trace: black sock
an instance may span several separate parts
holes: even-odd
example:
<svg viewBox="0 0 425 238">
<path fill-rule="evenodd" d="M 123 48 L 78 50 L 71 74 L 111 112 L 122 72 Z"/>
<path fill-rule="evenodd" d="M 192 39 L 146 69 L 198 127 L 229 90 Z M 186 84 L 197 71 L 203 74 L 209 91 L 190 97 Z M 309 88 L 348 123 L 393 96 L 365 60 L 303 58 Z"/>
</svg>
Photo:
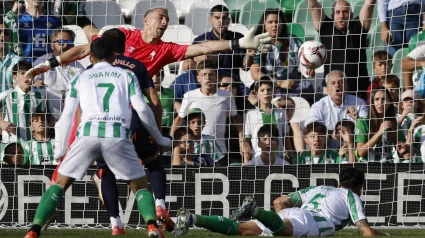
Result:
<svg viewBox="0 0 425 238">
<path fill-rule="evenodd" d="M 105 206 L 107 209 L 109 217 L 115 217 L 119 216 L 119 208 L 118 191 L 116 183 L 116 179 L 113 173 L 112 173 L 108 168 L 107 171 L 103 174 L 101 183 L 102 195 Z"/>
<path fill-rule="evenodd" d="M 154 194 L 156 200 L 157 199 L 164 199 L 165 201 L 166 191 L 166 173 L 164 168 L 159 158 L 158 158 L 153 161 L 145 165 L 149 172 L 150 184 Z"/>
<path fill-rule="evenodd" d="M 33 231 L 37 233 L 37 236 L 40 236 L 40 232 L 42 227 L 39 225 L 32 225 L 32 228 L 31 226 L 30 231 Z"/>
</svg>

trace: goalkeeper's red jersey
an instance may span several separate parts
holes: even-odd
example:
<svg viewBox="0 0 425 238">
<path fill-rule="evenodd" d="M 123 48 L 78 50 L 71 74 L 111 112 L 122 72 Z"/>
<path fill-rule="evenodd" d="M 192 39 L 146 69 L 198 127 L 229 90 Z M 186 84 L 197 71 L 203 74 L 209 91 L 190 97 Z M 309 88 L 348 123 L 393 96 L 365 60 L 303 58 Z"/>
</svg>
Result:
<svg viewBox="0 0 425 238">
<path fill-rule="evenodd" d="M 151 76 L 155 75 L 163 67 L 168 64 L 179 61 L 183 60 L 186 52 L 189 45 L 180 45 L 175 43 L 169 42 L 165 42 L 161 41 L 157 44 L 148 44 L 143 40 L 141 31 L 136 29 L 119 28 L 126 36 L 126 46 L 124 54 L 126 56 L 137 60 L 143 63 L 146 67 L 148 71 Z"/>
</svg>

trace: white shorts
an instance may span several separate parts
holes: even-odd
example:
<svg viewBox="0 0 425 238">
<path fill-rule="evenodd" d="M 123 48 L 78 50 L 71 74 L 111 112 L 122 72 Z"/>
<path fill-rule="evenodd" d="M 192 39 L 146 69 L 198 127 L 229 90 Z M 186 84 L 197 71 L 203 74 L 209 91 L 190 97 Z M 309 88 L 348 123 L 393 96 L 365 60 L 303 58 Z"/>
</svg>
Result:
<svg viewBox="0 0 425 238">
<path fill-rule="evenodd" d="M 317 223 L 314 219 L 311 213 L 303 209 L 297 208 L 289 208 L 279 211 L 278 214 L 282 219 L 288 219 L 291 223 L 293 227 L 293 236 L 297 237 L 306 236 L 321 236 Z M 261 236 L 273 236 L 271 231 L 266 227 L 258 220 L 252 220 L 257 224 L 259 228 L 263 230 Z"/>
<path fill-rule="evenodd" d="M 65 160 L 62 162 L 58 172 L 62 175 L 73 178 L 80 181 L 86 173 L 87 169 L 95 162 L 93 161 L 103 158 L 106 163 L 117 179 L 124 180 L 131 180 L 140 178 L 146 175 L 142 164 L 137 155 L 133 144 L 131 140 L 118 138 L 79 137 L 72 144 Z"/>
</svg>

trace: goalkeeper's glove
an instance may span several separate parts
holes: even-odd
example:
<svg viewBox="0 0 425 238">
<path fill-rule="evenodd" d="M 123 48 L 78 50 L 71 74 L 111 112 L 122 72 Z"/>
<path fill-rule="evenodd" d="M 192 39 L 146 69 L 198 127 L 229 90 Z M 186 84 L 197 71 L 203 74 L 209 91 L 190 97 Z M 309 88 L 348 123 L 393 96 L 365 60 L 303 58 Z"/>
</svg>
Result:
<svg viewBox="0 0 425 238">
<path fill-rule="evenodd" d="M 230 41 L 230 45 L 231 49 L 236 49 L 240 48 L 247 49 L 254 49 L 261 53 L 263 53 L 267 52 L 271 45 L 266 42 L 270 42 L 271 40 L 270 34 L 268 32 L 264 33 L 254 36 L 255 27 L 253 27 L 246 33 L 245 37 L 238 39 L 232 40 Z"/>
<path fill-rule="evenodd" d="M 33 78 L 38 75 L 42 74 L 48 71 L 52 68 L 54 68 L 60 65 L 61 63 L 60 57 L 59 56 L 55 56 L 57 57 L 54 57 L 28 70 L 25 75 L 26 77 Z"/>
</svg>

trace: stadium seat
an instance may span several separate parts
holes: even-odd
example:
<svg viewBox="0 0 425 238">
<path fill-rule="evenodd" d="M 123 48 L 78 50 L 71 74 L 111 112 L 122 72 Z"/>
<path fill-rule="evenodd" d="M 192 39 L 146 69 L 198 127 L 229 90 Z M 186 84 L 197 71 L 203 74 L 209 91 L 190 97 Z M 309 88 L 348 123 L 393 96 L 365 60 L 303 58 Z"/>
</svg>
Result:
<svg viewBox="0 0 425 238">
<path fill-rule="evenodd" d="M 240 12 L 242 8 L 242 7 L 246 2 L 250 2 L 252 0 L 224 0 L 224 1 L 227 5 L 229 9 L 232 19 L 234 19 L 236 23 L 239 23 L 239 18 Z"/>
<path fill-rule="evenodd" d="M 143 21 L 146 11 L 152 8 L 157 7 L 167 7 L 169 15 L 170 20 L 169 21 L 169 25 L 178 25 L 179 21 L 177 15 L 176 9 L 173 3 L 172 3 L 168 0 L 144 0 L 140 1 L 140 0 L 135 4 L 134 8 L 134 12 L 133 16 L 131 20 L 131 25 L 132 25 L 138 29 L 143 29 L 144 25 Z"/>
<path fill-rule="evenodd" d="M 376 25 L 380 25 L 379 17 L 378 16 L 377 5 L 375 5 L 374 8 L 373 12 L 372 17 L 371 29 L 375 28 Z M 354 17 L 355 17 L 359 16 L 361 9 L 364 3 L 364 1 L 362 0 L 359 1 L 355 3 L 352 8 L 353 9 L 353 13 Z"/>
<path fill-rule="evenodd" d="M 391 74 L 393 74 L 400 78 L 400 86 L 404 85 L 403 84 L 403 78 L 401 66 L 402 60 L 404 58 L 408 55 L 408 48 L 402 48 L 398 50 L 397 50 L 393 57 L 392 64 L 393 62 L 393 68 L 392 66 Z"/>
<path fill-rule="evenodd" d="M 300 38 L 300 40 L 304 42 L 305 40 L 305 34 L 304 30 L 300 24 L 294 23 L 288 23 L 287 26 L 288 30 L 288 34 L 290 34 L 299 38 Z"/>
<path fill-rule="evenodd" d="M 305 1 L 302 1 L 297 5 L 293 19 L 293 23 L 297 23 L 301 25 L 303 27 L 305 34 L 305 39 L 308 40 L 315 40 L 319 39 L 319 35 L 314 26 L 311 14 L 307 4 Z"/>
<path fill-rule="evenodd" d="M 223 1 L 207 1 L 201 0 L 195 2 L 191 5 L 188 13 L 186 14 L 184 24 L 190 28 L 191 28 L 195 36 L 196 35 L 200 35 L 210 30 L 211 26 L 209 22 L 210 14 L 210 9 L 214 6 L 219 4 L 227 6 L 226 5 Z"/>
<path fill-rule="evenodd" d="M 88 39 L 84 31 L 80 26 L 76 25 L 63 25 L 63 29 L 64 28 L 71 30 L 76 34 L 74 42 L 75 46 L 84 45 L 89 43 Z M 80 60 L 79 59 L 79 63 L 85 67 L 86 67 L 91 64 L 91 63 L 88 56 L 84 58 Z"/>
<path fill-rule="evenodd" d="M 282 0 L 278 0 L 278 2 L 280 1 L 281 3 L 282 10 L 285 9 L 284 12 L 284 13 L 287 18 L 288 19 L 292 19 L 292 17 L 294 14 L 295 9 L 298 4 L 305 0 Z"/>
<path fill-rule="evenodd" d="M 170 1 L 174 4 L 177 14 L 178 18 L 184 18 L 189 11 L 191 4 L 192 4 L 198 0 L 172 0 Z"/>
<path fill-rule="evenodd" d="M 241 80 L 245 85 L 245 86 L 249 88 L 254 82 L 254 80 L 252 78 L 250 70 L 246 71 L 242 69 L 239 70 L 239 75 Z"/>
<path fill-rule="evenodd" d="M 91 2 L 86 2 L 85 9 L 87 16 L 99 29 L 107 25 L 118 25 L 125 24 L 124 18 L 122 15 L 120 6 L 116 2 L 110 1 L 95 1 Z"/>
<path fill-rule="evenodd" d="M 193 41 L 195 37 L 194 36 L 191 29 L 185 25 L 169 25 L 167 31 L 166 30 L 162 38 L 163 42 L 172 42 L 182 44 L 192 44 Z"/>
<path fill-rule="evenodd" d="M 244 35 L 248 32 L 249 29 L 246 26 L 242 24 L 230 24 L 228 29 L 231 31 L 236 32 L 238 32 Z"/>
<path fill-rule="evenodd" d="M 386 50 L 386 48 L 387 48 L 385 44 L 381 39 L 381 25 L 379 24 L 374 27 L 375 28 L 370 29 L 367 38 L 368 46 L 374 49 L 374 51 L 381 50 Z"/>
<path fill-rule="evenodd" d="M 257 26 L 261 18 L 261 17 L 266 9 L 274 8 L 275 9 L 280 9 L 284 12 L 285 9 L 281 9 L 280 3 L 275 0 L 266 0 L 259 2 L 261 1 L 256 0 L 252 0 L 247 2 L 242 6 L 241 11 L 239 18 L 239 23 L 245 25 L 249 28 L 252 26 Z"/>
</svg>

